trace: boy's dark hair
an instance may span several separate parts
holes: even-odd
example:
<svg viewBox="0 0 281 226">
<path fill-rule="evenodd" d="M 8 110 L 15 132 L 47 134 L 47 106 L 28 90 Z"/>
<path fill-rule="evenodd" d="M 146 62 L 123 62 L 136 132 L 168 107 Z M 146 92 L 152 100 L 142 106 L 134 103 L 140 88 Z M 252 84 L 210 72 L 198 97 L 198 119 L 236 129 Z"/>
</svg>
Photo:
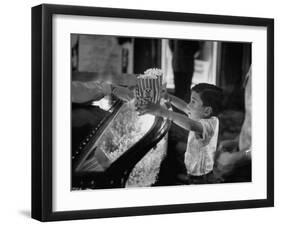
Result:
<svg viewBox="0 0 281 226">
<path fill-rule="evenodd" d="M 217 116 L 220 112 L 222 109 L 223 96 L 223 92 L 222 89 L 214 85 L 205 83 L 200 83 L 196 85 L 190 90 L 194 91 L 199 94 L 203 103 L 203 106 L 209 106 L 212 108 L 212 112 L 211 116 Z"/>
</svg>

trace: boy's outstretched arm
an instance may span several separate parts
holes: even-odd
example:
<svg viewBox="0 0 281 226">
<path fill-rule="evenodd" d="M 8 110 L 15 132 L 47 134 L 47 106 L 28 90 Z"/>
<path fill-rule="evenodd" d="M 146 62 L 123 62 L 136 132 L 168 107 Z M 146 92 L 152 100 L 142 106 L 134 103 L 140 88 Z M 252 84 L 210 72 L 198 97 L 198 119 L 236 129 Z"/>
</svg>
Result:
<svg viewBox="0 0 281 226">
<path fill-rule="evenodd" d="M 186 116 L 186 115 L 171 111 L 170 111 L 159 105 L 157 104 L 149 103 L 145 105 L 140 107 L 139 106 L 138 112 L 139 110 L 140 114 L 151 114 L 157 116 L 163 117 L 168 119 L 172 121 L 179 126 L 189 131 L 193 131 L 202 134 L 203 132 L 203 128 L 201 123 L 191 119 Z"/>
<path fill-rule="evenodd" d="M 188 114 L 188 104 L 183 100 L 173 95 L 169 94 L 168 95 L 168 99 L 170 99 L 170 103 L 175 107 L 187 114 Z"/>
<path fill-rule="evenodd" d="M 191 119 L 186 116 L 186 115 L 171 111 L 164 109 L 163 110 L 162 117 L 164 117 L 172 121 L 179 126 L 187 130 L 202 134 L 203 132 L 203 128 L 201 123 Z"/>
</svg>

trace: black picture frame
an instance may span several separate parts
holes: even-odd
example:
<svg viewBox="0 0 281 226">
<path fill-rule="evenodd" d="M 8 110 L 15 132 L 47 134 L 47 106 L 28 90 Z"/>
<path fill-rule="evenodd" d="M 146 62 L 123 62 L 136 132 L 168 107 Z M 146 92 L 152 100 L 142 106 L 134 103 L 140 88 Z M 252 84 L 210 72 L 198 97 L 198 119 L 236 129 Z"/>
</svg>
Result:
<svg viewBox="0 0 281 226">
<path fill-rule="evenodd" d="M 124 9 L 75 6 L 57 5 L 43 4 L 32 8 L 32 218 L 42 221 L 71 220 L 75 219 L 98 218 L 143 215 L 203 211 L 236 209 L 264 207 L 270 207 L 274 205 L 274 93 L 274 19 L 230 16 L 196 14 L 169 12 L 151 11 Z M 156 206 L 131 207 L 127 208 L 113 208 L 86 210 L 77 210 L 58 212 L 52 210 L 53 195 L 52 197 L 52 139 L 53 119 L 52 114 L 53 106 L 52 97 L 53 99 L 52 56 L 52 19 L 55 14 L 69 15 L 93 16 L 115 18 L 142 19 L 151 20 L 174 21 L 231 25 L 242 25 L 263 27 L 267 28 L 267 141 L 267 198 L 265 199 L 203 203 L 183 204 L 175 204 Z"/>
</svg>

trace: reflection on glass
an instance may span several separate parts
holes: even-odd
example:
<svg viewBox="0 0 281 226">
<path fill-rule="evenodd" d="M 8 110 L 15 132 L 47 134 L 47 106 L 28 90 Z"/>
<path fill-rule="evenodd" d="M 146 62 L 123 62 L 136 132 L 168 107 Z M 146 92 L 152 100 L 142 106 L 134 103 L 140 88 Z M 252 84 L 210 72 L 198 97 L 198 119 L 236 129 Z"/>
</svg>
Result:
<svg viewBox="0 0 281 226">
<path fill-rule="evenodd" d="M 135 166 L 130 174 L 125 186 L 126 187 L 144 187 L 153 185 L 157 180 L 159 174 L 160 168 L 161 163 L 165 157 L 167 152 L 167 134 L 157 145 L 157 146 L 149 151 Z"/>
<path fill-rule="evenodd" d="M 154 122 L 154 116 L 148 115 L 138 116 L 137 112 L 134 109 L 134 103 L 131 102 L 124 105 L 117 117 L 109 127 L 101 139 L 98 145 L 98 151 L 99 149 L 104 152 L 111 162 L 115 161 L 119 157 L 127 150 L 140 140 L 149 130 L 152 126 Z"/>
<path fill-rule="evenodd" d="M 150 129 L 154 122 L 154 116 L 149 115 L 139 116 L 138 115 L 134 108 L 134 103 L 130 102 L 126 104 L 125 103 L 117 117 L 113 120 L 112 124 L 108 127 L 106 131 L 103 135 L 97 146 L 97 153 L 100 149 L 109 159 L 111 163 L 114 161 L 127 150 L 130 148 L 144 136 Z"/>
<path fill-rule="evenodd" d="M 154 123 L 155 117 L 151 115 L 138 116 L 137 112 L 135 111 L 134 102 L 128 102 L 123 105 L 115 119 L 111 122 L 100 137 L 96 144 L 96 148 L 92 152 L 87 158 L 85 162 L 83 163 L 83 167 L 78 170 L 80 171 L 104 171 L 126 151 L 132 147 L 136 143 L 149 131 Z"/>
</svg>

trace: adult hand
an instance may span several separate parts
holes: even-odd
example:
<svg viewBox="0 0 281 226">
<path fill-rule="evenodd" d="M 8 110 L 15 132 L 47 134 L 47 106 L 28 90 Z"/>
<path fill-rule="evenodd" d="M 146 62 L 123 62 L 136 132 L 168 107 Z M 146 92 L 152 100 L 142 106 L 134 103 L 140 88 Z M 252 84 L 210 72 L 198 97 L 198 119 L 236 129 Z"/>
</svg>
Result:
<svg viewBox="0 0 281 226">
<path fill-rule="evenodd" d="M 134 100 L 134 95 L 133 91 L 129 90 L 128 88 L 122 87 L 116 86 L 118 87 L 114 87 L 113 91 L 112 89 L 112 94 L 113 94 L 118 98 L 126 102 L 131 101 L 133 98 Z"/>
<path fill-rule="evenodd" d="M 224 151 L 231 152 L 237 149 L 238 147 L 238 142 L 235 138 L 234 140 L 225 140 L 221 141 L 218 147 L 218 151 L 221 152 L 226 152 Z"/>
<path fill-rule="evenodd" d="M 216 169 L 222 176 L 230 174 L 232 172 L 239 157 L 239 152 L 230 153 L 228 152 L 222 152 L 218 157 L 217 161 L 216 162 Z"/>
</svg>

